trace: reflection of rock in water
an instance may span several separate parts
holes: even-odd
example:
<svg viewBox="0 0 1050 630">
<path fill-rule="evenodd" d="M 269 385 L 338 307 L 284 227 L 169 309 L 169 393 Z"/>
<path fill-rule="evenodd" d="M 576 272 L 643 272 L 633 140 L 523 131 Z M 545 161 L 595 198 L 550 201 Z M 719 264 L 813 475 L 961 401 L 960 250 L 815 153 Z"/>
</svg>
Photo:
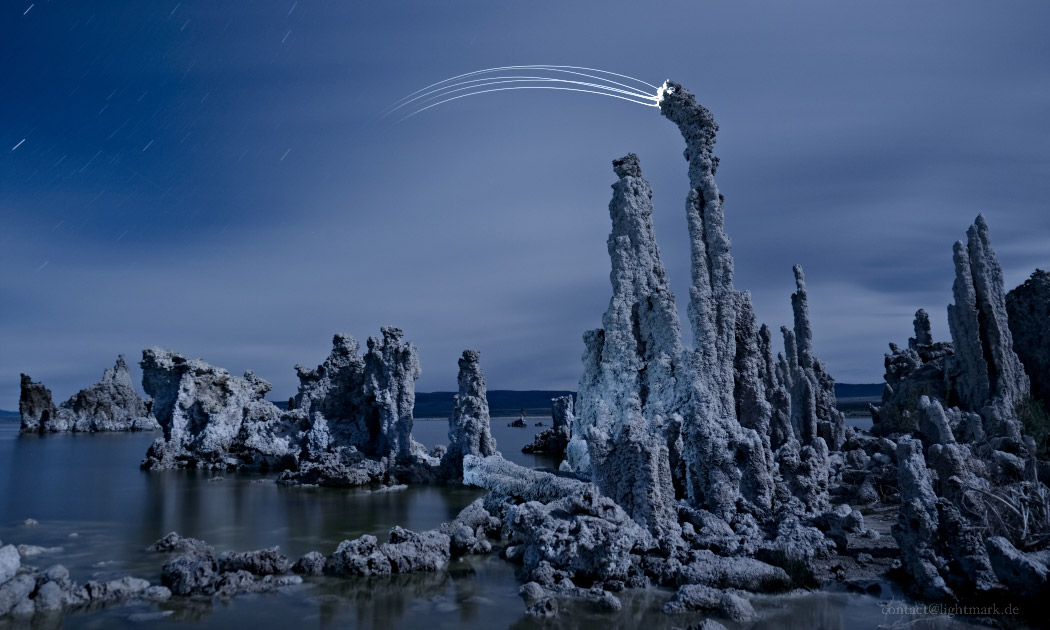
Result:
<svg viewBox="0 0 1050 630">
<path fill-rule="evenodd" d="M 844 611 L 849 604 L 850 596 L 845 594 L 821 592 L 796 596 L 760 597 L 752 599 L 752 604 L 762 620 L 762 627 L 774 627 L 780 630 L 845 630 L 856 627 L 877 627 L 884 620 L 873 610 L 862 623 L 855 619 L 847 624 Z"/>
<path fill-rule="evenodd" d="M 449 573 L 441 571 L 339 579 L 328 579 L 318 582 L 319 602 L 322 628 L 346 627 L 345 616 L 352 615 L 360 628 L 392 628 L 403 618 L 410 607 L 417 601 L 440 597 L 447 593 L 454 580 Z"/>
<path fill-rule="evenodd" d="M 539 628 L 546 630 L 632 630 L 659 627 L 675 627 L 684 628 L 703 619 L 703 615 L 692 613 L 668 616 L 659 611 L 663 604 L 672 595 L 671 591 L 656 588 L 628 590 L 617 594 L 623 606 L 614 613 L 598 608 L 596 604 L 584 601 L 574 601 L 566 600 L 559 603 L 559 615 L 541 620 L 525 616 L 509 627 L 513 630 L 531 630 Z"/>
</svg>

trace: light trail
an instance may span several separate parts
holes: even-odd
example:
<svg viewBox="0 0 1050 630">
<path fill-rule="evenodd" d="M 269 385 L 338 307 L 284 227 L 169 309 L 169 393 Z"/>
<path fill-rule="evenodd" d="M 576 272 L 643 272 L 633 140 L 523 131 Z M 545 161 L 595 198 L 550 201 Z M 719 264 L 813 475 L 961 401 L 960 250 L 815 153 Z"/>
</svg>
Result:
<svg viewBox="0 0 1050 630">
<path fill-rule="evenodd" d="M 606 92 L 576 88 L 548 86 L 517 86 L 511 87 L 496 88 L 474 92 L 453 97 L 446 99 L 422 108 L 396 121 L 399 123 L 427 110 L 447 102 L 475 95 L 493 92 L 513 90 L 534 89 L 541 89 L 578 92 L 597 94 L 626 101 L 648 107 L 660 107 L 655 103 L 647 103 Z"/>
<path fill-rule="evenodd" d="M 381 120 L 400 110 L 413 104 L 423 104 L 435 99 L 443 99 L 435 103 L 423 107 L 400 119 L 398 123 L 438 105 L 469 96 L 501 91 L 524 89 L 549 89 L 597 94 L 648 106 L 658 106 L 662 88 L 628 75 L 582 66 L 548 65 L 518 65 L 489 68 L 465 73 L 433 83 L 402 98 L 386 108 L 373 121 Z M 509 70 L 530 70 L 538 72 L 567 74 L 595 80 L 599 83 L 544 76 L 501 75 L 481 77 Z M 529 82 L 562 83 L 582 86 L 581 88 L 559 87 L 544 85 L 529 85 L 477 90 L 475 88 L 508 83 L 525 83 Z M 467 90 L 473 91 L 444 99 L 448 95 Z M 609 77 L 629 80 L 637 85 L 620 82 Z M 638 85 L 653 89 L 653 94 Z"/>
<path fill-rule="evenodd" d="M 408 100 L 403 99 L 400 104 L 390 108 L 380 116 L 380 120 L 413 103 L 419 101 L 425 102 L 451 94 L 475 88 L 505 83 L 526 82 L 566 83 L 595 88 L 640 99 L 657 101 L 659 97 L 630 89 L 625 90 L 602 84 L 571 80 L 536 76 L 511 75 L 488 77 L 453 83 L 423 93 Z"/>
</svg>

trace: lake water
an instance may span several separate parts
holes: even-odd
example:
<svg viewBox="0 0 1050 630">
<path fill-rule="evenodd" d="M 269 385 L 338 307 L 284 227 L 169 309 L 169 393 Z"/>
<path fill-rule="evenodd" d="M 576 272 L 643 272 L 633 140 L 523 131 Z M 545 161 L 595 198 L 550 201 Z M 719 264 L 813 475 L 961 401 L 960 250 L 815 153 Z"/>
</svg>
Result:
<svg viewBox="0 0 1050 630">
<path fill-rule="evenodd" d="M 0 422 L 0 541 L 63 548 L 30 561 L 40 567 L 63 563 L 78 583 L 129 574 L 158 583 L 165 556 L 144 549 L 169 531 L 206 540 L 218 550 L 249 550 L 278 545 L 293 561 L 310 550 L 330 554 L 341 541 L 372 533 L 382 540 L 394 524 L 421 531 L 448 521 L 483 492 L 473 488 L 412 487 L 394 492 L 277 486 L 272 476 L 200 473 L 193 471 L 142 472 L 137 466 L 155 434 L 121 434 L 17 436 L 18 423 Z M 668 629 L 698 622 L 702 615 L 665 616 L 660 609 L 673 592 L 665 589 L 622 593 L 623 610 L 613 614 L 596 613 L 581 605 L 565 609 L 556 621 L 543 623 L 526 618 L 513 566 L 492 555 L 454 561 L 446 572 L 401 575 L 384 578 L 308 578 L 304 584 L 269 595 L 243 595 L 230 600 L 175 600 L 161 605 L 129 604 L 67 615 L 62 621 L 35 627 L 96 628 L 159 626 L 165 628 L 477 628 Z M 754 605 L 765 614 L 754 627 L 794 630 L 868 628 L 908 621 L 917 628 L 961 628 L 970 626 L 943 617 L 903 618 L 882 613 L 883 598 L 823 591 L 799 596 L 758 598 Z M 523 455 L 520 450 L 541 428 L 507 428 L 507 419 L 493 419 L 493 432 L 504 456 L 526 466 L 550 466 L 556 463 L 542 456 Z M 447 443 L 447 421 L 416 420 L 414 437 L 428 446 Z M 0 629 L 26 627 L 11 620 L 0 620 Z M 21 523 L 31 517 L 40 523 L 30 528 Z"/>
</svg>

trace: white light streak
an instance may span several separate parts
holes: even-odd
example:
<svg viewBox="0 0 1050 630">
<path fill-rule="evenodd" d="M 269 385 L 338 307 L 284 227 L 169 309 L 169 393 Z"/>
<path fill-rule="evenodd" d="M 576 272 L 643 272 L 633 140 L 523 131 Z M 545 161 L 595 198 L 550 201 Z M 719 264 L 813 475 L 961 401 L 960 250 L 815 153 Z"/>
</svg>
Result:
<svg viewBox="0 0 1050 630">
<path fill-rule="evenodd" d="M 492 92 L 522 89 L 549 89 L 597 94 L 648 106 L 658 106 L 660 88 L 654 85 L 626 75 L 603 70 L 579 66 L 545 65 L 521 65 L 490 68 L 462 74 L 431 84 L 404 97 L 386 108 L 377 118 L 382 119 L 397 111 L 410 105 L 416 107 L 440 98 L 436 103 L 419 108 L 396 122 L 400 122 L 433 107 L 456 99 Z M 481 90 L 477 88 L 510 83 L 572 84 L 579 87 L 558 87 L 551 85 L 519 85 Z M 543 76 L 499 74 L 509 70 L 530 70 Z M 594 82 L 565 78 L 564 74 L 594 80 Z M 624 83 L 615 79 L 623 79 L 631 83 Z M 468 93 L 450 96 L 460 92 Z"/>
<path fill-rule="evenodd" d="M 26 139 L 24 137 L 22 140 L 17 143 L 14 147 L 12 147 L 11 151 L 13 151 L 17 149 L 24 143 Z"/>
<path fill-rule="evenodd" d="M 398 120 L 399 123 L 424 111 L 450 101 L 485 93 L 511 90 L 534 89 L 543 89 L 579 92 L 596 94 L 618 99 L 649 107 L 659 107 L 655 104 L 645 103 L 633 99 L 604 92 L 577 88 L 545 86 L 518 86 L 516 87 L 493 88 L 491 89 L 478 91 L 449 98 L 420 109 Z"/>
</svg>

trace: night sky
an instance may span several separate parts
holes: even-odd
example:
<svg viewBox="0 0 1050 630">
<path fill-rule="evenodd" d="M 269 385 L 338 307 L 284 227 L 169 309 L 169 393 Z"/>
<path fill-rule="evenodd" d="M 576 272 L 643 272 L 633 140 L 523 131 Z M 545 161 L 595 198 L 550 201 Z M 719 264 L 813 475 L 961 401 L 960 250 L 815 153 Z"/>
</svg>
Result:
<svg viewBox="0 0 1050 630">
<path fill-rule="evenodd" d="M 917 307 L 930 311 L 936 339 L 948 339 L 945 307 L 951 300 L 952 246 L 979 213 L 985 213 L 1010 288 L 1050 261 L 1050 5 L 1045 2 L 568 2 L 279 2 L 19 0 L 0 7 L 0 409 L 16 409 L 20 371 L 51 386 L 57 403 L 99 379 L 120 352 L 136 367 L 142 349 L 156 344 L 240 373 L 249 368 L 273 383 L 275 400 L 295 393 L 294 364 L 316 365 L 327 356 L 333 332 L 348 332 L 362 342 L 382 325 L 399 325 L 419 349 L 423 370 L 419 391 L 455 390 L 456 359 L 464 348 L 479 348 L 490 389 L 575 389 L 581 369 L 582 332 L 598 326 L 611 294 L 607 248 L 613 159 L 634 151 L 654 189 L 656 231 L 683 317 L 690 279 L 684 206 L 688 185 L 680 133 L 655 110 L 588 94 L 534 90 L 484 94 L 436 107 L 397 125 L 374 124 L 375 116 L 400 97 L 447 77 L 495 65 L 562 64 L 608 69 L 658 84 L 669 77 L 691 89 L 719 120 L 719 176 L 736 264 L 736 287 L 752 291 L 758 319 L 776 328 L 790 322 L 791 264 L 806 268 L 816 351 L 839 382 L 879 382 L 887 341 L 905 342 Z"/>
</svg>

